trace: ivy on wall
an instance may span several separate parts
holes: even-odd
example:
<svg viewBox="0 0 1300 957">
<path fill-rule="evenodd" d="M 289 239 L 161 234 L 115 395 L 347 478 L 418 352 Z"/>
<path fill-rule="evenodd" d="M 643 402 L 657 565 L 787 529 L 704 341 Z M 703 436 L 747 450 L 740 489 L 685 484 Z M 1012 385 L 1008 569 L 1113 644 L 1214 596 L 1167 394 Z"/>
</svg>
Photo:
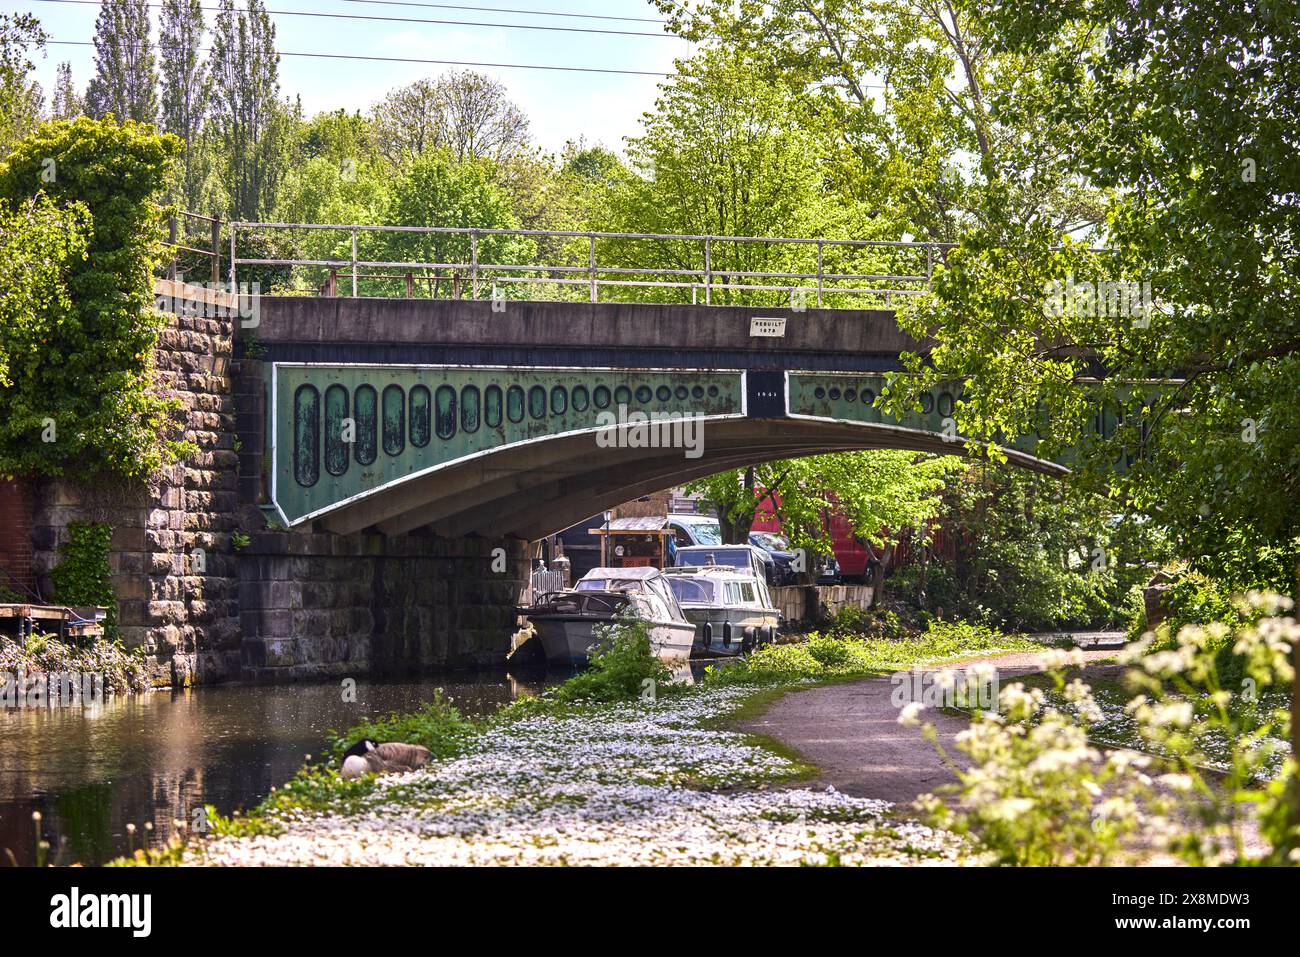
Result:
<svg viewBox="0 0 1300 957">
<path fill-rule="evenodd" d="M 45 123 L 19 143 L 0 164 L 0 212 L 13 220 L 10 241 L 33 247 L 15 252 L 13 261 L 32 263 L 32 276 L 10 275 L 2 292 L 9 300 L 0 329 L 0 473 L 48 475 L 105 471 L 140 479 L 190 450 L 172 439 L 172 417 L 180 407 L 153 389 L 153 353 L 164 318 L 152 308 L 154 271 L 164 255 L 162 227 L 169 211 L 158 202 L 181 144 L 177 138 L 131 122 L 83 118 Z"/>
<path fill-rule="evenodd" d="M 108 524 L 89 522 L 72 522 L 67 527 L 68 538 L 59 548 L 61 557 L 51 573 L 55 591 L 54 600 L 60 604 L 76 606 L 101 606 L 109 608 L 104 628 L 108 636 L 115 637 L 117 620 L 116 601 L 111 582 L 111 574 L 108 557 L 113 530 Z"/>
</svg>

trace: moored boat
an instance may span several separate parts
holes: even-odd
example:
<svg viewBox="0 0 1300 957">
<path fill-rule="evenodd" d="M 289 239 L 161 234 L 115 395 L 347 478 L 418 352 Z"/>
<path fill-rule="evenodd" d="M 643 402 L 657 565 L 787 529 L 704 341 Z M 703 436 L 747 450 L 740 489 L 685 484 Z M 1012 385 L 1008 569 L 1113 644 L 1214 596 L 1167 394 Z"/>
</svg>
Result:
<svg viewBox="0 0 1300 957">
<path fill-rule="evenodd" d="M 652 648 L 661 659 L 669 661 L 689 658 L 696 628 L 684 615 L 663 575 L 657 568 L 594 568 L 572 588 L 543 595 L 534 605 L 521 610 L 533 624 L 549 664 L 584 665 L 600 639 L 595 630 L 596 626 L 609 624 L 629 607 L 648 624 Z"/>
<path fill-rule="evenodd" d="M 760 644 L 773 642 L 780 627 L 780 614 L 774 605 L 763 576 L 724 565 L 674 567 L 665 571 L 669 584 L 684 614 L 696 627 L 694 652 L 705 655 L 733 655 L 748 651 Z"/>
</svg>

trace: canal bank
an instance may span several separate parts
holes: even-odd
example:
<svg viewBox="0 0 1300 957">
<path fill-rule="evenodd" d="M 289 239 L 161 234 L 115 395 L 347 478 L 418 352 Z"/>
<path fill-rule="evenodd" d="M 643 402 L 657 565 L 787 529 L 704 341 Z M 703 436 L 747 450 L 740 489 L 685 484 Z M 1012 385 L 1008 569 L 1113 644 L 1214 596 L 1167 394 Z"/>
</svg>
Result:
<svg viewBox="0 0 1300 957">
<path fill-rule="evenodd" d="M 307 754 L 321 755 L 331 732 L 389 712 L 415 710 L 441 689 L 466 716 L 485 716 L 522 695 L 534 694 L 564 679 L 564 673 L 516 677 L 501 671 L 484 671 L 408 681 L 357 681 L 354 695 L 345 695 L 338 683 L 285 686 L 224 686 L 112 696 L 96 707 L 0 710 L 0 861 L 30 864 L 37 860 L 35 813 L 40 813 L 40 836 L 50 844 L 50 862 L 96 864 L 130 853 L 133 847 L 165 845 L 179 820 L 191 825 L 207 804 L 226 815 L 255 806 L 303 765 Z"/>
<path fill-rule="evenodd" d="M 574 683 L 506 709 L 462 738 L 454 751 L 415 772 L 343 781 L 332 768 L 304 770 L 250 816 L 216 823 L 215 836 L 173 850 L 158 862 L 205 865 L 438 864 L 926 864 L 979 863 L 965 840 L 923 824 L 909 810 L 878 799 L 850 795 L 816 780 L 817 768 L 777 741 L 737 726 L 737 721 L 790 690 L 912 667 L 1041 648 L 1026 640 L 988 630 L 940 624 L 905 639 L 813 639 L 803 644 L 772 646 L 686 686 L 659 687 L 652 695 L 608 702 L 573 700 Z"/>
</svg>

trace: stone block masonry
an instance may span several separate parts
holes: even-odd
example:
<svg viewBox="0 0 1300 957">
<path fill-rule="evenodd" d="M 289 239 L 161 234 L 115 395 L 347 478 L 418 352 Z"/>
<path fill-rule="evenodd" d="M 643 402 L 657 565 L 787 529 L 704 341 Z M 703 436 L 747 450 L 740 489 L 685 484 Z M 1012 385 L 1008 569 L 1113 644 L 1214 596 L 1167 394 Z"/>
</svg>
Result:
<svg viewBox="0 0 1300 957">
<path fill-rule="evenodd" d="M 421 536 L 333 535 L 265 530 L 258 505 L 264 500 L 262 458 L 265 435 L 265 399 L 259 362 L 236 356 L 231 317 L 176 316 L 160 336 L 155 360 L 157 389 L 180 400 L 184 415 L 177 426 L 198 451 L 144 484 L 88 476 L 32 481 L 0 488 L 0 519 L 7 529 L 2 566 L 13 575 L 24 574 L 48 599 L 53 593 L 50 575 L 72 522 L 104 522 L 114 527 L 109 557 L 122 640 L 146 650 L 155 685 L 176 687 L 234 679 L 274 682 L 439 670 L 503 664 L 516 623 L 514 605 L 527 577 L 527 543 L 518 540 L 448 539 Z M 249 546 L 236 549 L 236 532 L 250 536 Z"/>
<path fill-rule="evenodd" d="M 409 536 L 348 535 L 265 532 L 252 535 L 250 544 L 240 552 L 241 674 L 247 680 L 273 682 L 412 673 L 499 665 L 504 661 L 516 623 L 514 604 L 527 579 L 527 542 Z"/>
<path fill-rule="evenodd" d="M 237 558 L 232 554 L 231 533 L 237 529 L 238 456 L 235 450 L 232 319 L 177 315 L 161 332 L 155 354 L 155 387 L 164 395 L 178 399 L 183 411 L 177 429 L 198 451 L 142 484 L 91 476 L 34 482 L 32 536 L 38 584 L 46 597 L 54 593 L 49 577 L 70 524 L 79 521 L 107 522 L 114 530 L 109 559 L 122 639 L 127 645 L 145 647 L 156 684 L 180 686 L 238 676 L 240 667 Z"/>
</svg>

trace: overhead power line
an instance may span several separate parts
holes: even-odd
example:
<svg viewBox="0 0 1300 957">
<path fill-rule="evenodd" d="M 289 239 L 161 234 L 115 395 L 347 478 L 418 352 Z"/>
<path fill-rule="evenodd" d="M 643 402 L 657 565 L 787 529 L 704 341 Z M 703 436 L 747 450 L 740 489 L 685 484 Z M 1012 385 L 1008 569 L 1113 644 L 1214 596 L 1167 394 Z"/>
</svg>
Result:
<svg viewBox="0 0 1300 957">
<path fill-rule="evenodd" d="M 432 19 L 425 18 L 318 12 L 314 11 L 291 11 L 266 9 L 268 15 L 395 23 L 408 23 L 432 25 L 462 26 L 557 32 L 677 39 L 683 39 L 670 33 L 613 29 L 609 28 L 560 26 Z M 100 6 L 100 0 L 34 0 L 34 2 L 90 6 Z M 198 8 L 208 12 L 219 12 L 219 7 L 206 6 Z M 149 3 L 146 7 L 158 10 L 161 4 Z"/>
<path fill-rule="evenodd" d="M 370 61 L 377 62 L 412 63 L 452 66 L 553 71 L 664 77 L 672 78 L 676 74 L 651 71 L 536 64 L 478 62 L 435 59 L 374 56 L 351 54 L 341 54 L 277 51 L 279 56 Z M 47 45 L 80 46 L 94 46 L 91 41 L 71 41 L 49 40 Z M 209 49 L 202 49 L 203 54 Z"/>
<path fill-rule="evenodd" d="M 477 11 L 528 15 L 632 22 L 653 23 L 667 23 L 663 19 L 580 13 L 489 7 L 465 5 L 455 5 L 419 2 L 408 0 L 344 0 L 344 2 L 374 4 L 378 5 Z"/>
</svg>

